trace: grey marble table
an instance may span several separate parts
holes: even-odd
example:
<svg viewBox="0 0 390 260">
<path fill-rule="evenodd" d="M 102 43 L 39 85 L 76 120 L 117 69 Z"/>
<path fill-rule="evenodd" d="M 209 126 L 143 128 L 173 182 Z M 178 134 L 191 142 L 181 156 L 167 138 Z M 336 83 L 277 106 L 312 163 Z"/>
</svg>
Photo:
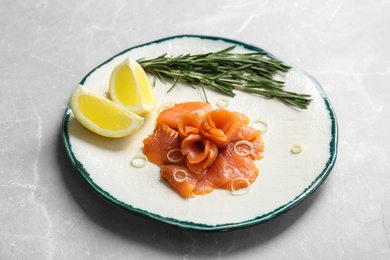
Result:
<svg viewBox="0 0 390 260">
<path fill-rule="evenodd" d="M 346 0 L 330 1 L 179 1 L 121 1 L 58 1 L 42 0 L 18 1 L 2 0 L 0 4 L 0 139 L 1 143 L 0 192 L 0 259 L 238 259 L 390 259 L 390 253 L 390 4 L 389 0 L 359 1 Z M 332 173 L 315 193 L 292 210 L 266 223 L 241 230 L 208 233 L 182 230 L 150 221 L 117 208 L 99 197 L 81 178 L 73 168 L 68 158 L 60 136 L 62 118 L 72 92 L 85 74 L 106 59 L 127 48 L 161 38 L 181 34 L 212 35 L 235 39 L 264 47 L 310 73 L 319 81 L 328 95 L 337 115 L 340 130 L 338 159 Z"/>
</svg>

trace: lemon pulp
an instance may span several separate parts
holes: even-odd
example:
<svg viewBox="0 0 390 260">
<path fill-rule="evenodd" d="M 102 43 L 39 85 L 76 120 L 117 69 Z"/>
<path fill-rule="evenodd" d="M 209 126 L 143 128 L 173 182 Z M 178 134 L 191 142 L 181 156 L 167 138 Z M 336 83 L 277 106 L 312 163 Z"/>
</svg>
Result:
<svg viewBox="0 0 390 260">
<path fill-rule="evenodd" d="M 131 69 L 128 65 L 122 65 L 118 70 L 114 79 L 114 83 L 115 95 L 120 104 L 124 105 L 126 107 L 132 107 L 138 105 L 141 101 L 140 95 L 139 95 L 137 87 L 137 82 Z"/>
<path fill-rule="evenodd" d="M 131 125 L 133 120 L 124 113 L 118 113 L 118 108 L 112 106 L 108 103 L 92 97 L 89 95 L 81 95 L 77 101 L 80 112 L 93 123 L 102 128 L 109 130 L 119 130 L 124 129 Z"/>
<path fill-rule="evenodd" d="M 141 66 L 135 61 L 130 58 L 128 58 L 116 66 L 111 73 L 109 85 L 109 91 L 111 100 L 130 111 L 139 115 L 142 115 L 155 109 L 155 99 L 153 89 L 150 84 L 145 72 Z"/>
<path fill-rule="evenodd" d="M 150 91 L 150 85 L 145 73 L 141 66 L 138 63 L 135 67 L 136 74 L 138 77 L 140 85 L 141 91 L 143 93 L 144 97 L 144 101 L 146 105 L 150 106 L 154 106 L 153 101 L 154 103 L 154 98 L 153 93 L 154 92 Z"/>
<path fill-rule="evenodd" d="M 70 102 L 73 114 L 78 121 L 84 126 L 90 130 L 100 135 L 108 137 L 122 137 L 133 133 L 139 129 L 144 122 L 143 118 L 127 110 L 110 100 L 101 96 L 97 95 L 80 84 L 77 89 L 72 94 Z"/>
</svg>

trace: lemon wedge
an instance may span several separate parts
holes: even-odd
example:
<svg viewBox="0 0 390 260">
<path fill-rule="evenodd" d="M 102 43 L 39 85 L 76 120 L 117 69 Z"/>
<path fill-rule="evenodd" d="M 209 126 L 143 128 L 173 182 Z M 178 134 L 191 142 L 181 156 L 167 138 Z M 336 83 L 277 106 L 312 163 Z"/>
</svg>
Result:
<svg viewBox="0 0 390 260">
<path fill-rule="evenodd" d="M 128 58 L 116 66 L 111 73 L 109 84 L 109 92 L 111 100 L 127 109 L 128 110 L 137 114 L 142 115 L 155 109 L 155 103 L 156 103 L 153 89 L 149 82 L 145 72 L 141 66 L 137 62 L 130 58 Z"/>
<path fill-rule="evenodd" d="M 135 132 L 140 128 L 144 120 L 143 118 L 129 111 L 128 111 L 112 101 L 102 96 L 96 94 L 89 90 L 84 85 L 79 85 L 73 93 L 70 100 L 71 109 L 76 119 L 83 125 L 90 130 L 100 135 L 108 137 L 123 137 Z"/>
</svg>

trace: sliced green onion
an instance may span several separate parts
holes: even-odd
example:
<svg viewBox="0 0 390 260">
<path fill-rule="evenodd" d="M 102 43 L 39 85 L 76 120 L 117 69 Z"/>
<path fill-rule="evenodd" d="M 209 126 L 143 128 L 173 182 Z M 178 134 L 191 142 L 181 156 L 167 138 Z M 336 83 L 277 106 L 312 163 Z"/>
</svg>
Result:
<svg viewBox="0 0 390 260">
<path fill-rule="evenodd" d="M 140 168 L 144 167 L 147 163 L 148 161 L 146 156 L 142 154 L 136 154 L 138 155 L 134 155 L 131 160 L 131 164 L 133 167 Z"/>
<path fill-rule="evenodd" d="M 174 177 L 175 181 L 180 182 L 184 182 L 187 178 L 188 176 L 186 171 L 181 169 L 178 170 L 176 170 L 173 174 L 173 179 Z M 181 173 L 179 174 L 184 176 L 185 177 L 177 176 L 178 173 Z"/>
<path fill-rule="evenodd" d="M 216 102 L 216 103 L 218 107 L 223 108 L 225 108 L 229 106 L 230 104 L 230 100 L 226 98 L 222 97 Z"/>
<path fill-rule="evenodd" d="M 292 146 L 291 151 L 292 153 L 297 154 L 303 151 L 303 145 L 299 143 L 294 143 Z"/>
<path fill-rule="evenodd" d="M 254 128 L 261 131 L 261 134 L 265 134 L 268 130 L 268 121 L 264 119 L 260 118 L 253 120 L 252 124 L 250 125 Z"/>
<path fill-rule="evenodd" d="M 170 162 L 175 163 L 181 161 L 182 157 L 183 159 L 183 154 L 182 154 L 180 149 L 174 149 L 170 150 L 167 154 L 167 158 Z M 175 158 L 174 154 L 177 154 L 178 153 L 181 155 L 177 158 Z"/>
<path fill-rule="evenodd" d="M 237 142 L 234 144 L 234 150 L 235 154 L 239 155 L 240 156 L 246 156 L 252 153 L 253 151 L 253 144 L 250 142 L 246 140 L 242 140 Z M 246 145 L 248 148 L 247 150 L 245 147 Z"/>
<path fill-rule="evenodd" d="M 249 193 L 251 185 L 248 179 L 240 177 L 236 177 L 238 178 L 233 179 L 231 183 L 231 193 L 238 196 L 245 195 Z M 237 181 L 242 181 L 246 182 L 248 186 L 244 189 L 239 189 L 237 191 L 234 187 L 234 183 Z"/>
</svg>

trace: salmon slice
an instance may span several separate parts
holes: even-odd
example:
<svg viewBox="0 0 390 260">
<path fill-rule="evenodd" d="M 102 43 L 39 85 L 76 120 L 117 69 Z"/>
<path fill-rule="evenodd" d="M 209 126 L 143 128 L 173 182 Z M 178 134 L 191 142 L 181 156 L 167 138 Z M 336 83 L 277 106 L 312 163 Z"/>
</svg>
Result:
<svg viewBox="0 0 390 260">
<path fill-rule="evenodd" d="M 236 130 L 232 135 L 231 140 L 231 142 L 242 140 L 247 140 L 252 143 L 253 147 L 253 151 L 252 152 L 249 156 L 254 160 L 259 160 L 263 158 L 262 152 L 263 154 L 264 150 L 264 142 L 261 136 L 261 132 L 247 125 L 244 125 Z"/>
<path fill-rule="evenodd" d="M 239 127 L 231 134 L 231 141 L 244 140 L 251 140 L 256 137 L 256 136 L 261 134 L 261 132 L 248 125 L 243 125 Z"/>
<path fill-rule="evenodd" d="M 212 164 L 215 160 L 218 154 L 218 147 L 214 143 L 198 134 L 192 134 L 185 138 L 182 142 L 181 147 L 181 151 L 184 156 L 186 156 L 187 162 L 187 166 L 192 173 L 199 174 L 203 170 Z"/>
<path fill-rule="evenodd" d="M 194 197 L 195 196 L 193 192 L 193 191 L 196 187 L 197 181 L 196 177 L 191 173 L 190 173 L 185 165 L 163 165 L 161 168 L 161 177 L 167 181 L 171 188 L 178 192 L 181 196 L 188 198 Z M 184 176 L 182 171 L 186 172 L 186 176 L 185 180 L 181 181 L 181 178 L 182 180 Z M 174 175 L 176 171 L 176 180 L 174 176 Z"/>
<path fill-rule="evenodd" d="M 262 138 L 260 133 L 259 132 L 256 136 L 249 140 L 252 143 L 253 147 L 253 152 L 248 156 L 250 156 L 252 160 L 259 160 L 263 158 L 264 147 L 264 142 Z"/>
<path fill-rule="evenodd" d="M 144 153 L 150 162 L 154 163 L 160 166 L 166 164 L 173 164 L 171 163 L 179 164 L 183 164 L 186 162 L 184 157 L 179 161 L 173 162 L 169 160 L 167 156 L 170 151 L 174 149 L 181 150 L 181 142 L 179 137 L 178 132 L 163 124 L 158 123 L 152 134 L 147 137 L 147 138 L 143 140 L 144 148 Z M 180 153 L 178 158 L 176 154 L 172 154 L 172 156 L 176 156 L 176 158 L 171 157 L 174 159 L 180 159 Z"/>
<path fill-rule="evenodd" d="M 218 109 L 209 112 L 206 114 L 200 129 L 200 133 L 212 141 L 221 149 L 225 148 L 231 141 L 232 137 L 236 131 L 236 130 L 250 122 L 249 118 L 245 115 L 241 113 L 236 112 L 232 112 L 224 109 Z"/>
<path fill-rule="evenodd" d="M 194 191 L 194 194 L 198 195 L 210 193 L 215 189 L 221 188 L 222 189 L 231 190 L 231 185 L 233 181 L 237 178 L 242 178 L 248 180 L 250 184 L 255 181 L 258 175 L 258 171 L 257 167 L 249 156 L 241 156 L 237 155 L 234 151 L 234 143 L 230 143 L 227 148 L 223 149 L 219 154 L 217 158 L 213 164 L 208 168 L 206 173 L 202 179 L 198 181 L 197 185 Z M 236 181 L 234 187 L 236 189 L 245 188 L 248 184 L 245 182 L 240 182 Z"/>
<path fill-rule="evenodd" d="M 219 154 L 214 162 L 211 166 L 207 168 L 205 173 L 203 177 L 197 183 L 196 187 L 193 192 L 197 195 L 204 195 L 213 192 L 213 190 L 220 187 L 225 184 L 228 180 L 230 175 L 228 162 L 223 155 Z"/>
<path fill-rule="evenodd" d="M 253 183 L 256 179 L 258 175 L 259 171 L 257 167 L 250 156 L 242 156 L 238 155 L 234 152 L 234 148 L 235 142 L 229 143 L 229 146 L 220 153 L 224 156 L 228 163 L 229 167 L 229 177 L 226 182 L 220 188 L 228 190 L 231 190 L 231 186 L 232 182 L 237 178 L 241 178 L 245 179 L 249 181 L 249 183 Z M 235 189 L 238 189 L 246 187 L 248 185 L 244 182 L 236 182 L 235 185 Z"/>
<path fill-rule="evenodd" d="M 192 134 L 199 134 L 199 131 L 201 124 L 206 112 L 203 110 L 197 110 L 190 112 L 191 111 L 186 111 L 182 114 L 180 115 L 180 119 L 178 123 L 178 131 L 181 138 L 183 139 L 188 136 Z"/>
<path fill-rule="evenodd" d="M 195 101 L 191 102 L 178 103 L 173 107 L 165 110 L 160 113 L 157 119 L 156 118 L 157 123 L 162 123 L 172 128 L 173 129 L 178 130 L 178 125 L 180 118 L 181 115 L 186 111 L 187 111 L 191 112 L 196 110 L 211 111 L 212 109 L 211 104 L 206 102 L 200 101 Z"/>
</svg>

